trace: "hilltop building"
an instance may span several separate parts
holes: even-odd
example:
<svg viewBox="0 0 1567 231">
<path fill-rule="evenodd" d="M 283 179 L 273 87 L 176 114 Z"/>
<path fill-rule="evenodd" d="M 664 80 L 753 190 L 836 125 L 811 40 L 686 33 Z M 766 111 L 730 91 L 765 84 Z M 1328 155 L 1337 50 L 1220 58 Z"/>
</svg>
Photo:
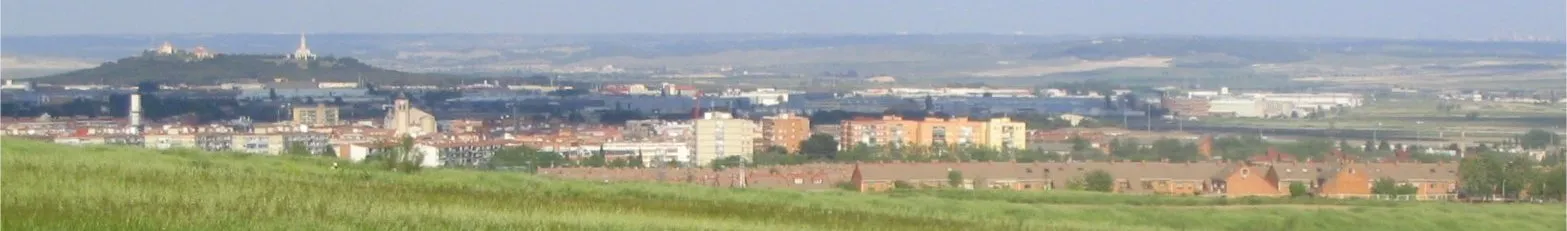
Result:
<svg viewBox="0 0 1567 231">
<path fill-rule="evenodd" d="M 311 52 L 308 47 L 305 35 L 301 33 L 299 47 L 288 57 L 296 61 L 307 61 L 315 59 L 316 55 Z"/>
<path fill-rule="evenodd" d="M 165 41 L 159 46 L 149 50 L 144 54 L 146 55 L 164 57 L 172 57 L 183 58 L 185 62 L 209 59 L 215 57 L 215 53 L 209 51 L 203 46 L 198 46 L 189 51 L 176 49 L 174 45 L 169 41 Z"/>
<path fill-rule="evenodd" d="M 161 55 L 173 55 L 176 51 L 172 44 L 168 41 L 165 41 L 162 45 L 155 49 L 156 54 Z"/>
<path fill-rule="evenodd" d="M 216 55 L 209 51 L 203 46 L 198 45 L 198 46 L 193 49 L 192 54 L 195 58 L 200 59 L 209 59 L 214 57 Z"/>
</svg>

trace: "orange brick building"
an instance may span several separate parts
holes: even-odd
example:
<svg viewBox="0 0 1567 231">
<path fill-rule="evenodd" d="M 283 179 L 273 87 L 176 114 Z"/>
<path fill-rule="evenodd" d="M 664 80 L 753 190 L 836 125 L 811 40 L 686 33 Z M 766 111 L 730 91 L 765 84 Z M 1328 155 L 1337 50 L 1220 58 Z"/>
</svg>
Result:
<svg viewBox="0 0 1567 231">
<path fill-rule="evenodd" d="M 811 134 L 809 118 L 788 114 L 784 114 L 776 116 L 764 117 L 761 122 L 762 128 L 762 139 L 766 145 L 777 146 L 782 147 L 791 153 L 799 152 L 801 142 L 805 141 Z"/>
</svg>

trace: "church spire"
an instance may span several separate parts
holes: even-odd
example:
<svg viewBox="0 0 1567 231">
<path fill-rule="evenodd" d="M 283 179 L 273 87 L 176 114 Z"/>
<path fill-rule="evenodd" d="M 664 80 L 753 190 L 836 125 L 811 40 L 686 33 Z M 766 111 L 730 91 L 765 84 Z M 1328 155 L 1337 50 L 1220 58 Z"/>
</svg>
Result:
<svg viewBox="0 0 1567 231">
<path fill-rule="evenodd" d="M 314 59 L 315 57 L 308 48 L 305 35 L 304 33 L 300 33 L 300 43 L 298 48 L 293 53 L 291 56 L 292 59 L 297 60 L 307 60 Z"/>
</svg>

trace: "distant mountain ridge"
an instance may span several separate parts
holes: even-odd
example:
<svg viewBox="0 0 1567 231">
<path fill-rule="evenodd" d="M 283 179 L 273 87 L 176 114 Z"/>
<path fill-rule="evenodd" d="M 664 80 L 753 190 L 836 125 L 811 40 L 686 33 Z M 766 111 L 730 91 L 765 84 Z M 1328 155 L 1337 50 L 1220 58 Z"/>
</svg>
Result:
<svg viewBox="0 0 1567 231">
<path fill-rule="evenodd" d="M 275 78 L 282 78 L 297 81 L 329 81 L 350 82 L 362 80 L 375 83 L 420 84 L 449 82 L 458 76 L 439 74 L 411 73 L 383 69 L 364 64 L 353 58 L 339 57 L 322 57 L 306 60 L 296 60 L 282 55 L 220 54 L 204 59 L 191 59 L 186 57 L 143 54 L 145 55 L 124 58 L 92 68 L 37 78 L 38 82 L 65 84 L 133 84 L 146 81 L 169 83 L 214 84 L 239 81 L 247 79 L 266 81 Z"/>
</svg>

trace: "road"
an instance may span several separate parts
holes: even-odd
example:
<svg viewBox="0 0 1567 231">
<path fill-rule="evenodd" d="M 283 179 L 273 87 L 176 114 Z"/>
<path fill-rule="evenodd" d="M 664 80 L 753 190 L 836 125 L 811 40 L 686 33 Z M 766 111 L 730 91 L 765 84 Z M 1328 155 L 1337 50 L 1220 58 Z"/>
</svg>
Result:
<svg viewBox="0 0 1567 231">
<path fill-rule="evenodd" d="M 1213 125 L 1189 122 L 1178 124 L 1172 121 L 1153 120 L 1151 126 L 1154 131 L 1181 131 L 1204 134 L 1260 134 L 1265 137 L 1274 138 L 1325 137 L 1332 139 L 1357 140 L 1386 139 L 1390 141 L 1421 142 L 1430 142 L 1451 141 L 1459 139 L 1459 134 L 1452 132 L 1446 132 L 1439 134 L 1433 131 L 1387 130 L 1365 129 L 1339 129 L 1331 130 L 1320 128 L 1264 128 L 1228 125 Z M 1495 140 L 1513 135 L 1511 134 L 1488 132 L 1465 132 L 1465 137 L 1473 141 L 1484 140 Z M 1150 125 L 1140 118 L 1135 120 L 1128 119 L 1131 130 L 1146 130 Z"/>
</svg>

